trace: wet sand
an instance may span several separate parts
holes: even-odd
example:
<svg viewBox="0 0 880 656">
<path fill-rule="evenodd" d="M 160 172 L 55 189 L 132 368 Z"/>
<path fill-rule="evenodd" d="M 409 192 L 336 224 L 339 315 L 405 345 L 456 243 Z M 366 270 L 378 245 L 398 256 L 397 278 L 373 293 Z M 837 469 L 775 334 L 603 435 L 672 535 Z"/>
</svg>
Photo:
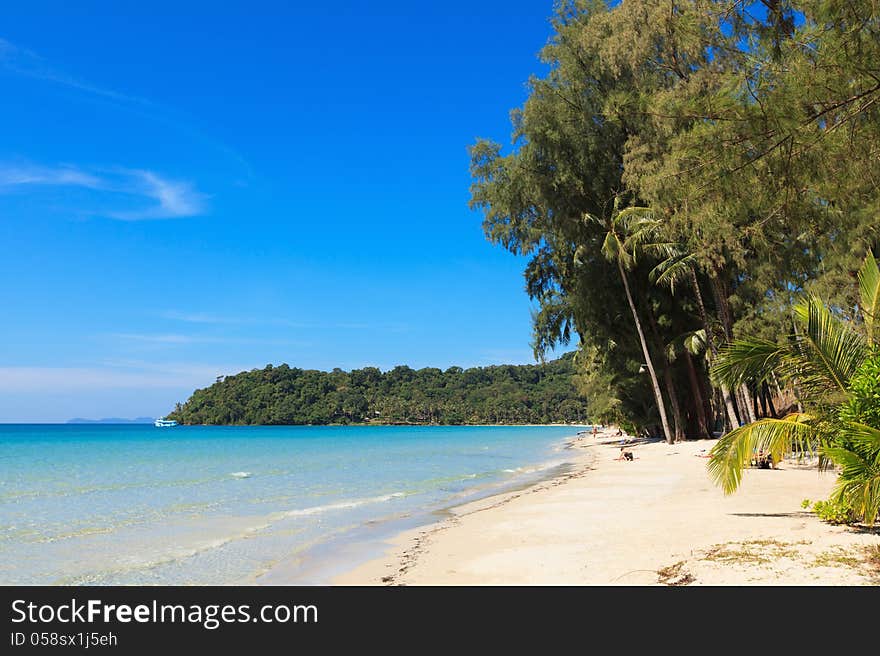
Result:
<svg viewBox="0 0 880 656">
<path fill-rule="evenodd" d="M 634 460 L 620 460 L 620 439 L 607 430 L 596 437 L 588 434 L 571 441 L 571 470 L 557 478 L 451 509 L 444 520 L 403 532 L 390 541 L 385 554 L 333 579 L 335 585 L 873 585 L 880 583 L 880 569 L 867 558 L 880 544 L 879 531 L 828 525 L 800 506 L 803 500 L 827 499 L 836 479 L 836 472 L 819 472 L 814 466 L 786 459 L 778 469 L 747 469 L 740 491 L 726 497 L 708 478 L 705 456 L 716 441 L 699 440 L 670 445 L 663 442 L 645 442 L 626 447 L 634 454 Z"/>
</svg>

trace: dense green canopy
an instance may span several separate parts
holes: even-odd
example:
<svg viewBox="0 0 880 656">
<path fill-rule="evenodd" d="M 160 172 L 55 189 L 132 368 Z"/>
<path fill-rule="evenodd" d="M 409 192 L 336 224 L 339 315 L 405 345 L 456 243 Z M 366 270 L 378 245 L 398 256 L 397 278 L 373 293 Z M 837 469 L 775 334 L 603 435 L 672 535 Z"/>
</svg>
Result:
<svg viewBox="0 0 880 656">
<path fill-rule="evenodd" d="M 482 424 L 582 422 L 587 420 L 585 405 L 576 388 L 572 353 L 540 365 L 506 365 L 470 368 L 452 367 L 443 371 L 437 368 L 412 369 L 404 365 L 383 372 L 373 366 L 348 372 L 337 369 L 327 372 L 272 365 L 223 378 L 208 388 L 196 390 L 187 402 L 177 407 L 168 417 L 185 424 L 345 424 L 353 423 Z"/>
<path fill-rule="evenodd" d="M 568 0 L 557 3 L 553 35 L 541 55 L 550 72 L 531 81 L 529 98 L 512 116 L 512 148 L 481 139 L 471 146 L 472 207 L 483 211 L 485 236 L 502 247 L 530 258 L 525 271 L 526 289 L 539 306 L 534 319 L 535 355 L 577 338 L 584 366 L 582 383 L 593 417 L 674 439 L 699 436 L 779 413 L 797 403 L 796 394 L 773 378 L 729 388 L 707 377 L 720 346 L 741 334 L 784 341 L 795 326 L 791 305 L 802 293 L 820 294 L 841 317 L 858 318 L 855 271 L 880 234 L 880 5 L 871 0 L 757 0 L 625 0 L 612 4 L 594 0 Z M 617 217 L 636 208 L 651 230 L 623 224 Z"/>
</svg>

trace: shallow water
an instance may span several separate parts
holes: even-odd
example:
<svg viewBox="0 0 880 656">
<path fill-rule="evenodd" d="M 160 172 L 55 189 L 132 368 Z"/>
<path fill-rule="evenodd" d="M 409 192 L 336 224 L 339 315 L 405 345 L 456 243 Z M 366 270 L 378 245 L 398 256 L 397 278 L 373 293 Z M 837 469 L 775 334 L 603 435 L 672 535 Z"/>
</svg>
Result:
<svg viewBox="0 0 880 656">
<path fill-rule="evenodd" d="M 279 562 L 293 562 L 307 552 L 313 568 L 324 546 L 363 534 L 365 526 L 437 510 L 473 495 L 516 485 L 566 460 L 560 446 L 579 429 L 574 427 L 377 427 L 180 427 L 159 429 L 149 425 L 0 425 L 0 584 L 247 584 Z M 346 558 L 356 559 L 357 549 L 348 544 Z"/>
</svg>

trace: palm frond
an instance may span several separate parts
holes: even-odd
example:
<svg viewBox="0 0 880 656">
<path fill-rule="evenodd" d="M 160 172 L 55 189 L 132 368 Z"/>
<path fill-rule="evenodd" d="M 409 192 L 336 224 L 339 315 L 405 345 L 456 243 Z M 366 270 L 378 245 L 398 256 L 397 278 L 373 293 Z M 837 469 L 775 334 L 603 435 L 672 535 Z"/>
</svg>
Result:
<svg viewBox="0 0 880 656">
<path fill-rule="evenodd" d="M 710 476 L 723 490 L 726 495 L 734 492 L 740 485 L 744 469 L 758 450 L 772 455 L 775 460 L 781 460 L 787 452 L 794 450 L 813 453 L 817 447 L 818 435 L 811 423 L 814 419 L 812 415 L 804 413 L 793 413 L 781 419 L 763 419 L 735 429 L 720 438 L 711 451 L 707 467 Z"/>
<path fill-rule="evenodd" d="M 873 254 L 869 251 L 858 275 L 860 288 L 861 308 L 869 341 L 880 341 L 880 268 Z"/>
<path fill-rule="evenodd" d="M 811 296 L 794 306 L 794 310 L 805 331 L 801 338 L 806 347 L 802 361 L 798 364 L 805 381 L 811 384 L 817 383 L 837 389 L 840 393 L 846 393 L 849 380 L 868 355 L 868 348 L 864 338 L 831 312 L 818 298 Z"/>
<path fill-rule="evenodd" d="M 660 233 L 659 221 L 657 227 L 636 226 L 635 231 L 626 239 L 625 244 L 627 248 L 633 251 L 637 250 L 651 255 L 658 258 L 667 259 L 675 257 L 679 252 L 679 245 L 675 242 L 662 240 Z"/>
<path fill-rule="evenodd" d="M 692 355 L 698 355 L 704 351 L 706 347 L 706 334 L 705 330 L 701 329 L 684 333 L 678 336 L 667 345 L 667 357 L 670 362 L 674 361 L 683 350 L 687 351 Z"/>
<path fill-rule="evenodd" d="M 613 261 L 623 254 L 620 242 L 615 233 L 610 230 L 606 235 L 602 247 L 602 252 L 609 261 Z"/>
<path fill-rule="evenodd" d="M 633 228 L 638 227 L 656 226 L 658 223 L 654 218 L 654 213 L 651 208 L 642 206 L 630 206 L 616 212 L 614 219 L 615 226 L 621 228 L 627 233 L 633 232 Z"/>
<path fill-rule="evenodd" d="M 880 451 L 865 451 L 836 446 L 823 449 L 825 454 L 841 467 L 840 475 L 831 498 L 843 503 L 853 510 L 857 516 L 868 525 L 873 525 L 880 510 Z"/>
<path fill-rule="evenodd" d="M 747 382 L 759 382 L 770 379 L 775 370 L 785 368 L 792 357 L 798 355 L 792 353 L 791 348 L 767 340 L 746 338 L 730 342 L 722 346 L 710 372 L 713 381 L 733 389 Z"/>
<path fill-rule="evenodd" d="M 700 329 L 691 332 L 684 338 L 684 347 L 693 355 L 698 355 L 706 350 L 707 344 L 707 334 L 705 329 Z"/>
<path fill-rule="evenodd" d="M 675 285 L 690 278 L 697 259 L 694 254 L 680 251 L 670 247 L 666 253 L 659 254 L 666 255 L 665 259 L 652 269 L 649 275 L 649 279 L 656 284 L 668 287 L 673 294 Z"/>
<path fill-rule="evenodd" d="M 845 426 L 845 438 L 854 444 L 855 448 L 866 453 L 874 453 L 880 457 L 880 429 L 857 422 L 847 422 Z"/>
<path fill-rule="evenodd" d="M 589 213 L 584 213 L 582 216 L 584 223 L 588 225 L 593 224 L 601 226 L 604 226 L 604 222 L 601 218 L 596 215 Z"/>
</svg>

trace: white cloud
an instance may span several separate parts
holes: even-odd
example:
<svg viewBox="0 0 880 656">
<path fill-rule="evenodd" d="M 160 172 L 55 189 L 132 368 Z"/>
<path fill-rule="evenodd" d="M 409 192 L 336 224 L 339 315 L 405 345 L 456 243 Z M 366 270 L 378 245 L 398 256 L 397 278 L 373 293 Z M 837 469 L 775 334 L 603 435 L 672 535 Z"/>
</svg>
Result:
<svg viewBox="0 0 880 656">
<path fill-rule="evenodd" d="M 206 342 L 213 343 L 225 341 L 221 338 L 201 337 L 188 335 L 174 334 L 147 334 L 125 333 L 113 333 L 110 337 L 131 341 L 161 344 L 181 344 L 204 343 Z"/>
<path fill-rule="evenodd" d="M 534 355 L 531 351 L 523 349 L 490 349 L 482 352 L 477 366 L 485 366 L 511 364 L 537 364 Z M 547 356 L 547 360 L 553 359 L 558 356 L 551 351 Z"/>
<path fill-rule="evenodd" d="M 167 370 L 141 371 L 105 368 L 47 367 L 0 367 L 0 392 L 17 393 L 31 391 L 64 392 L 103 389 L 176 388 L 192 389 L 212 383 L 216 376 L 233 372 L 229 368 L 201 366 L 193 369 L 175 368 Z"/>
<path fill-rule="evenodd" d="M 137 170 L 128 172 L 132 177 L 135 185 L 131 187 L 132 191 L 137 190 L 141 195 L 151 198 L 156 201 L 157 205 L 140 210 L 116 212 L 109 214 L 112 218 L 123 220 L 138 220 L 195 216 L 203 213 L 205 208 L 204 201 L 205 197 L 196 191 L 190 183 L 164 179 L 150 171 Z"/>
<path fill-rule="evenodd" d="M 232 160 L 244 171 L 246 180 L 238 180 L 242 184 L 247 185 L 247 181 L 253 177 L 252 167 L 239 153 L 229 146 L 204 133 L 171 108 L 162 105 L 152 100 L 125 93 L 90 83 L 61 70 L 33 51 L 16 45 L 0 37 L 0 68 L 20 76 L 43 81 L 77 91 L 102 101 L 109 101 L 120 109 L 161 122 L 193 137 L 221 153 L 225 157 Z"/>
<path fill-rule="evenodd" d="M 91 213 L 119 220 L 130 221 L 189 217 L 203 214 L 206 210 L 205 195 L 201 194 L 188 182 L 164 178 L 153 171 L 121 168 L 89 171 L 71 166 L 52 167 L 0 164 L 0 190 L 32 186 L 66 186 L 79 187 L 100 192 L 113 201 L 130 205 L 133 198 L 139 199 L 135 208 L 99 212 L 92 209 Z M 143 200 L 151 201 L 145 207 Z"/>
<path fill-rule="evenodd" d="M 191 323 L 220 324 L 230 323 L 231 324 L 244 323 L 244 320 L 238 319 L 221 317 L 205 313 L 195 313 L 172 311 L 166 311 L 159 315 L 166 319 Z"/>
<path fill-rule="evenodd" d="M 199 344 L 227 344 L 273 346 L 297 346 L 301 347 L 310 346 L 309 342 L 298 340 L 267 338 L 234 337 L 222 336 L 178 334 L 174 333 L 167 334 L 159 333 L 112 333 L 103 336 L 128 342 L 133 342 L 152 345 L 164 345 L 169 346 Z"/>
<path fill-rule="evenodd" d="M 16 74 L 57 84 L 122 103 L 150 106 L 154 104 L 147 100 L 108 89 L 93 85 L 78 79 L 52 66 L 43 58 L 31 50 L 17 46 L 7 40 L 0 38 L 0 66 Z"/>
<path fill-rule="evenodd" d="M 74 168 L 62 167 L 55 169 L 39 167 L 17 167 L 7 166 L 0 168 L 0 187 L 9 187 L 23 185 L 79 186 L 94 189 L 100 189 L 105 188 L 104 183 L 97 177 Z"/>
<path fill-rule="evenodd" d="M 187 323 L 210 324 L 220 325 L 225 324 L 274 326 L 299 329 L 318 330 L 385 331 L 395 333 L 404 333 L 410 331 L 410 325 L 401 322 L 375 323 L 334 321 L 301 321 L 276 317 L 236 317 L 222 316 L 204 312 L 193 312 L 165 311 L 158 315 L 165 319 Z"/>
</svg>

